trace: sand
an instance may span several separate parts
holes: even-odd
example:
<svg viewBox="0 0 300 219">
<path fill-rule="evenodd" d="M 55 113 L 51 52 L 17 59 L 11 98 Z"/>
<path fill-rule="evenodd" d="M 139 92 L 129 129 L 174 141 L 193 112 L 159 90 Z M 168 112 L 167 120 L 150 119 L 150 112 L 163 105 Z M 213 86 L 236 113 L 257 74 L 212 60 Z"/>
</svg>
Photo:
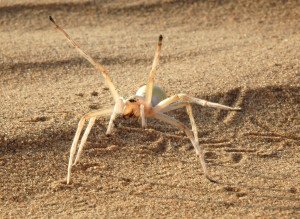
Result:
<svg viewBox="0 0 300 219">
<path fill-rule="evenodd" d="M 56 1 L 19 0 L 15 1 L 0 1 L 0 153 L 0 218 L 63 218 L 72 216 L 76 218 L 132 218 L 233 218 L 237 217 L 288 218 L 300 218 L 300 112 L 300 43 L 299 1 L 254 0 L 200 1 L 153 0 L 119 1 Z M 164 35 L 161 63 L 157 74 L 156 83 L 165 89 L 168 95 L 183 93 L 228 105 L 242 107 L 242 112 L 230 112 L 197 106 L 193 106 L 200 142 L 205 150 L 205 156 L 211 175 L 219 183 L 212 183 L 203 176 L 201 165 L 187 137 L 175 128 L 150 118 L 147 129 L 142 129 L 137 119 L 117 119 L 116 128 L 110 138 L 104 135 L 109 118 L 99 118 L 89 137 L 79 164 L 73 168 L 72 183 L 67 186 L 66 179 L 69 150 L 80 118 L 87 112 L 113 105 L 113 100 L 100 74 L 70 46 L 63 36 L 53 28 L 48 18 L 49 14 L 53 16 L 59 25 L 65 28 L 87 53 L 108 68 L 111 76 L 119 92 L 125 97 L 132 95 L 147 79 L 159 33 Z M 185 110 L 179 110 L 169 114 L 189 125 Z"/>
</svg>

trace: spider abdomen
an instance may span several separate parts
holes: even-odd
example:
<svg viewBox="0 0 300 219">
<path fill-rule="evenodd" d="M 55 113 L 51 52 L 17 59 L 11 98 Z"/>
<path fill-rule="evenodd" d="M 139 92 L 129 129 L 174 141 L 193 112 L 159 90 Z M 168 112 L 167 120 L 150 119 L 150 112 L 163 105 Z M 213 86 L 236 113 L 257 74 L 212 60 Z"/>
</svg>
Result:
<svg viewBox="0 0 300 219">
<path fill-rule="evenodd" d="M 161 101 L 167 98 L 165 91 L 161 88 L 158 86 L 154 85 L 153 87 L 151 103 L 153 107 L 154 106 L 156 105 Z M 140 97 L 145 98 L 146 92 L 146 85 L 144 85 L 137 90 L 136 95 L 138 97 Z"/>
</svg>

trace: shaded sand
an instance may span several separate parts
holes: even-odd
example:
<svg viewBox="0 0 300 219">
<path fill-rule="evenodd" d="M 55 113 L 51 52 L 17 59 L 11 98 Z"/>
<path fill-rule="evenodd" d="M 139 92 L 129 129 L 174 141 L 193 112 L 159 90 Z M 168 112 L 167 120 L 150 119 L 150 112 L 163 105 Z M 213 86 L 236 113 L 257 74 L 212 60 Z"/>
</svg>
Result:
<svg viewBox="0 0 300 219">
<path fill-rule="evenodd" d="M 232 1 L 191 1 L 187 3 L 171 0 L 132 1 L 128 4 L 123 1 L 55 1 L 0 1 L 0 105 L 0 218 L 49 217 L 149 217 L 202 218 L 213 217 L 249 217 L 254 216 L 295 218 L 300 217 L 300 127 L 299 120 L 300 96 L 300 42 L 299 1 Z M 80 117 L 88 111 L 111 105 L 112 99 L 99 74 L 66 41 L 53 27 L 47 18 L 50 14 L 79 42 L 82 48 L 107 67 L 118 89 L 125 97 L 134 93 L 139 86 L 145 83 L 152 62 L 157 35 L 164 34 L 161 65 L 158 72 L 157 81 L 169 95 L 181 92 L 232 106 L 240 106 L 244 109 L 240 113 L 223 111 L 193 106 L 194 112 L 199 129 L 200 141 L 206 151 L 205 155 L 212 175 L 219 183 L 211 183 L 203 177 L 200 163 L 195 154 L 190 143 L 183 133 L 174 128 L 151 119 L 148 128 L 143 131 L 138 121 L 118 119 L 116 123 L 117 127 L 111 137 L 104 136 L 108 118 L 99 119 L 89 138 L 80 163 L 73 169 L 72 184 L 66 185 L 65 180 L 70 146 Z M 173 116 L 188 124 L 184 110 L 178 110 Z"/>
</svg>

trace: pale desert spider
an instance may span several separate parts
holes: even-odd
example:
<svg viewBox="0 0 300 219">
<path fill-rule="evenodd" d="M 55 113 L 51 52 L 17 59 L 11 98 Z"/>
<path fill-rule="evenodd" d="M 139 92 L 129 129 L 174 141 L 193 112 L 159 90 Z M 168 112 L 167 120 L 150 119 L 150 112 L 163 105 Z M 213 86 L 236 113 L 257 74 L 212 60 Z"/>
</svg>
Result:
<svg viewBox="0 0 300 219">
<path fill-rule="evenodd" d="M 185 94 L 177 94 L 167 98 L 165 92 L 159 87 L 154 85 L 154 80 L 159 62 L 160 53 L 163 39 L 162 35 L 159 36 L 158 42 L 151 70 L 148 79 L 147 84 L 138 89 L 137 93 L 133 96 L 127 99 L 124 98 L 119 95 L 108 73 L 107 69 L 100 64 L 96 63 L 92 58 L 83 51 L 75 41 L 71 39 L 69 35 L 59 26 L 58 26 L 50 15 L 49 20 L 55 25 L 56 29 L 60 31 L 82 56 L 86 58 L 103 76 L 110 91 L 114 99 L 115 104 L 113 108 L 112 107 L 98 111 L 90 112 L 84 115 L 80 120 L 78 126 L 70 151 L 70 155 L 68 167 L 67 184 L 70 184 L 71 169 L 78 161 L 84 145 L 97 117 L 103 116 L 111 114 L 106 134 L 109 135 L 112 131 L 113 127 L 113 123 L 117 115 L 123 115 L 123 117 L 135 117 L 140 118 L 142 127 L 146 127 L 146 118 L 155 118 L 174 126 L 185 132 L 195 149 L 197 157 L 199 156 L 205 177 L 211 181 L 214 181 L 209 176 L 204 158 L 204 153 L 202 148 L 199 144 L 197 128 L 192 112 L 192 103 L 204 106 L 228 110 L 240 110 L 240 107 L 231 107 L 215 103 L 189 96 Z M 192 131 L 185 125 L 179 121 L 163 113 L 184 107 L 186 108 L 192 128 Z M 87 127 L 81 139 L 75 160 L 73 163 L 74 156 L 77 149 L 79 138 L 86 121 L 88 121 Z"/>
</svg>

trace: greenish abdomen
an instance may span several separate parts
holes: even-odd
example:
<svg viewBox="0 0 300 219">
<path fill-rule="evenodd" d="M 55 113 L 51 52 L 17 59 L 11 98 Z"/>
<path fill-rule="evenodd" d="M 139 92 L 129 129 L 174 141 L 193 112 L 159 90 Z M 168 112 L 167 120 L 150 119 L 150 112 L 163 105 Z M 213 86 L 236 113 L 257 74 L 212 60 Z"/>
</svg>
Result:
<svg viewBox="0 0 300 219">
<path fill-rule="evenodd" d="M 153 90 L 151 102 L 152 106 L 154 106 L 158 104 L 159 102 L 163 100 L 167 97 L 165 92 L 158 86 L 155 86 L 154 84 Z M 137 90 L 136 95 L 136 96 L 145 98 L 146 92 L 146 85 L 145 85 L 141 87 Z"/>
</svg>

